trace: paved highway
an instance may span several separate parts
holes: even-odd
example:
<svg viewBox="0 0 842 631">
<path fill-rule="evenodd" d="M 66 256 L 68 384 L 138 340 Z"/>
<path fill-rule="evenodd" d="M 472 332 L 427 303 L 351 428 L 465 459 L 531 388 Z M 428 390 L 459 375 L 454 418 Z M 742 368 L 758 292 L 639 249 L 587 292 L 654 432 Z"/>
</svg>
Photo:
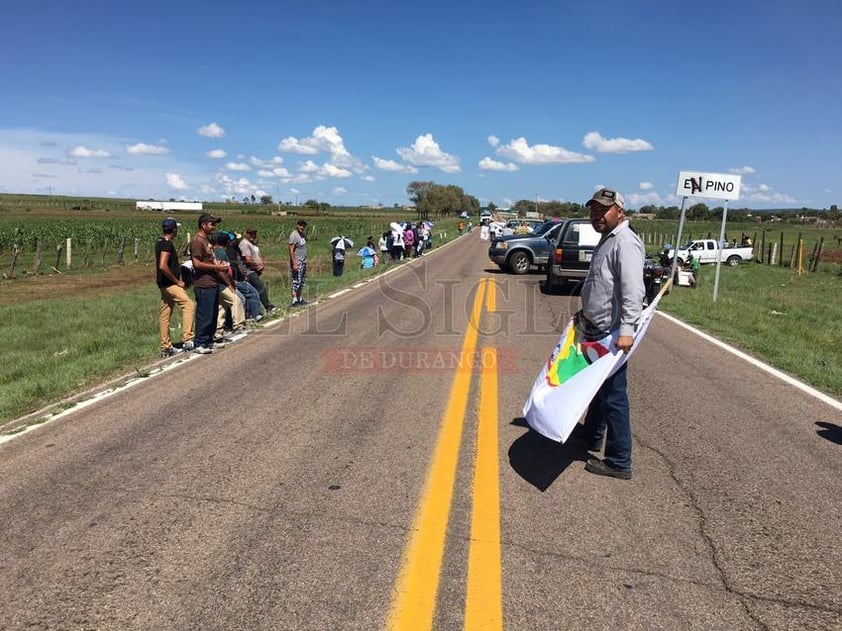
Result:
<svg viewBox="0 0 842 631">
<path fill-rule="evenodd" d="M 585 473 L 586 451 L 545 440 L 527 429 L 519 415 L 529 387 L 579 298 L 540 293 L 540 275 L 513 277 L 497 273 L 475 233 L 358 289 L 310 308 L 282 323 L 0 444 L 0 629 L 771 629 L 842 629 L 842 420 L 840 411 L 658 316 L 629 368 L 634 440 L 634 478 L 624 482 Z"/>
</svg>

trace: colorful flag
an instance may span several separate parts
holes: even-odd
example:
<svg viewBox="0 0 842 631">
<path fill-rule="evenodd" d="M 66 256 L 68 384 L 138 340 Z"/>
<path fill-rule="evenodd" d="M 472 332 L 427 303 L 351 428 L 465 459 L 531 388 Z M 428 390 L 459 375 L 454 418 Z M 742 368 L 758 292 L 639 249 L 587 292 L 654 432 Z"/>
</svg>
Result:
<svg viewBox="0 0 842 631">
<path fill-rule="evenodd" d="M 566 441 L 579 419 L 585 414 L 590 403 L 606 379 L 624 364 L 641 342 L 662 296 L 662 291 L 643 312 L 637 329 L 634 334 L 634 343 L 630 352 L 626 355 L 616 348 L 618 333 L 616 329 L 598 341 L 585 341 L 571 318 L 546 363 L 535 380 L 529 397 L 523 408 L 523 414 L 529 426 L 544 436 L 562 443 Z"/>
</svg>

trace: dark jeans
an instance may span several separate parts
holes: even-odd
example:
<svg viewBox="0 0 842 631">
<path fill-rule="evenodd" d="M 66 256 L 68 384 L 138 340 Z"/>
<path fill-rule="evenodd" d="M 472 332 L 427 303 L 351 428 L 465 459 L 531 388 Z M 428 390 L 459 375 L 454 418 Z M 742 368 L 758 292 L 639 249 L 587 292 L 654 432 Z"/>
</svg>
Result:
<svg viewBox="0 0 842 631">
<path fill-rule="evenodd" d="M 255 287 L 248 282 L 240 281 L 236 281 L 236 289 L 242 294 L 245 299 L 245 306 L 246 318 L 251 319 L 261 314 L 261 303 L 258 292 Z"/>
<path fill-rule="evenodd" d="M 217 285 L 211 288 L 203 288 L 194 286 L 194 292 L 196 300 L 195 333 L 194 342 L 196 346 L 201 346 L 212 347 L 216 328 L 219 305 L 219 298 L 220 286 Z"/>
<path fill-rule="evenodd" d="M 588 442 L 598 442 L 605 436 L 605 462 L 612 467 L 625 470 L 631 470 L 631 456 L 632 442 L 629 404 L 627 390 L 627 362 L 613 375 L 606 380 L 590 404 L 585 421 L 585 432 Z"/>
<path fill-rule="evenodd" d="M 274 306 L 271 302 L 268 295 L 268 290 L 262 280 L 261 276 L 251 269 L 248 273 L 248 283 L 252 285 L 257 291 L 261 302 L 264 308 L 268 310 L 273 308 Z"/>
<path fill-rule="evenodd" d="M 344 260 L 333 260 L 333 276 L 337 277 L 342 276 L 344 269 Z"/>
</svg>

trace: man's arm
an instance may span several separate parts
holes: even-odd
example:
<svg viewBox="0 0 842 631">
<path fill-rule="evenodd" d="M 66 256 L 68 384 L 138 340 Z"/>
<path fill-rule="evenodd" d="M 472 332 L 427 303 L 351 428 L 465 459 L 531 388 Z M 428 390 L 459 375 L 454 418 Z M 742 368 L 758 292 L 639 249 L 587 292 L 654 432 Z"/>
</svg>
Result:
<svg viewBox="0 0 842 631">
<path fill-rule="evenodd" d="M 158 264 L 158 269 L 162 274 L 166 278 L 173 282 L 177 286 L 182 288 L 186 285 L 184 282 L 174 276 L 169 268 L 169 264 L 170 252 L 166 251 L 162 251 L 159 253 Z"/>
<path fill-rule="evenodd" d="M 619 263 L 619 278 L 621 293 L 621 314 L 619 332 L 616 346 L 625 353 L 629 352 L 633 344 L 633 334 L 641 316 L 645 291 L 645 287 L 643 279 L 643 269 L 645 257 L 642 244 L 635 239 L 622 244 L 618 251 Z"/>
<path fill-rule="evenodd" d="M 290 260 L 291 269 L 294 271 L 298 271 L 298 263 L 294 253 L 295 247 L 295 243 L 289 243 L 288 247 Z"/>
</svg>

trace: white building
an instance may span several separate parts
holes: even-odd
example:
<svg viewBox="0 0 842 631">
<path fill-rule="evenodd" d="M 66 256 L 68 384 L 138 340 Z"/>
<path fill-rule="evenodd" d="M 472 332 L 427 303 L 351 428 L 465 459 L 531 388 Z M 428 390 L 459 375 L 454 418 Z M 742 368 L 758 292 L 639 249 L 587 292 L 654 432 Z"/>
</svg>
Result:
<svg viewBox="0 0 842 631">
<path fill-rule="evenodd" d="M 203 206 L 202 202 L 168 201 L 160 201 L 144 200 L 142 201 L 136 201 L 136 209 L 141 210 L 167 212 L 171 212 L 183 211 L 188 212 L 203 211 Z"/>
</svg>

